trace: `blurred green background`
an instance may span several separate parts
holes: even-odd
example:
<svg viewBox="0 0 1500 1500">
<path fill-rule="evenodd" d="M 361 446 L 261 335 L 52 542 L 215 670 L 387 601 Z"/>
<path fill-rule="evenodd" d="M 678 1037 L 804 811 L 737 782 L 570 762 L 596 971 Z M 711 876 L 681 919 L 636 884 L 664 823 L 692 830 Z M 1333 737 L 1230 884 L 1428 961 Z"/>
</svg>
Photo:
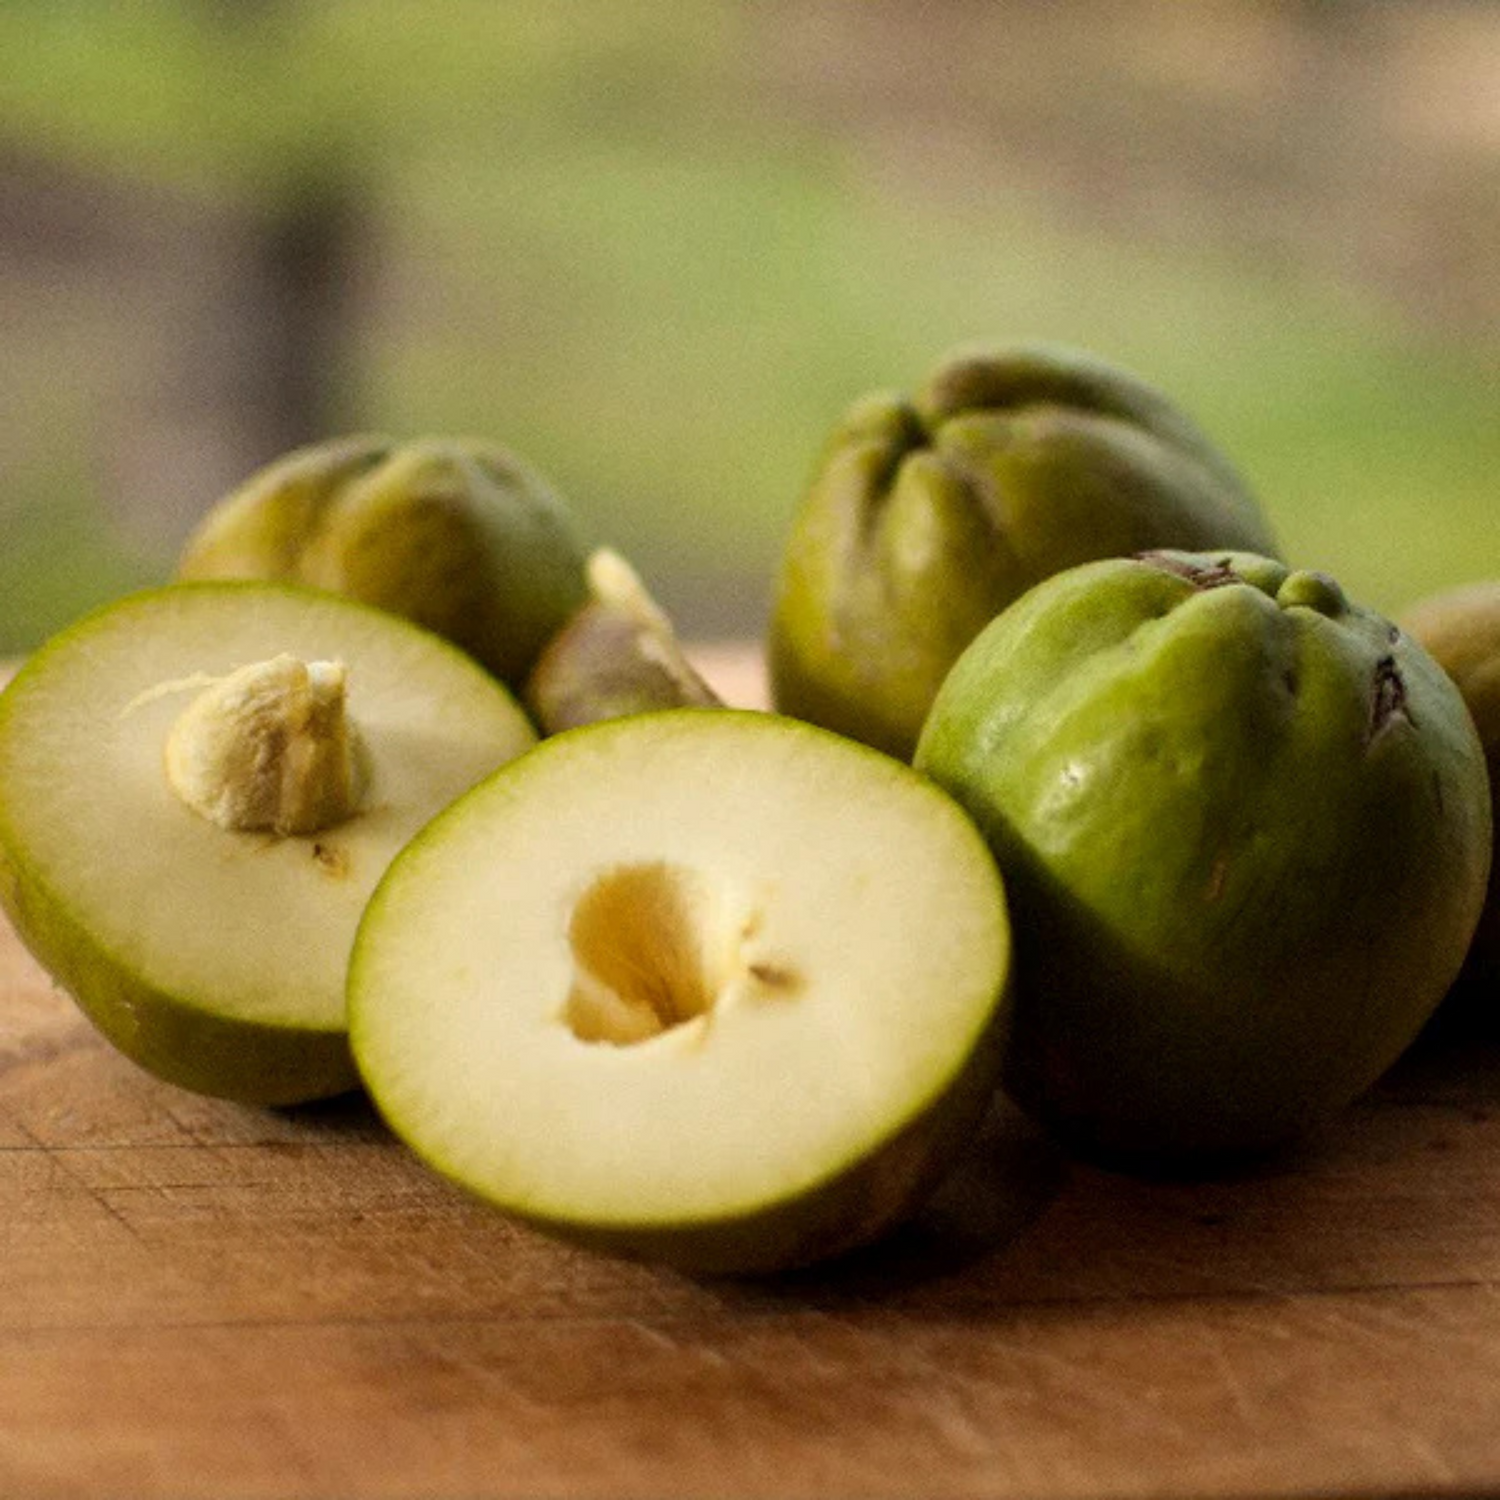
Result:
<svg viewBox="0 0 1500 1500">
<path fill-rule="evenodd" d="M 1174 395 L 1232 455 L 1264 500 L 1290 554 L 1388 610 L 1444 584 L 1500 573 L 1500 88 L 1500 7 L 1481 3 L 973 3 L 530 0 L 136 0 L 7 0 L 0 17 L 0 652 L 22 651 L 91 603 L 163 575 L 196 514 L 251 470 L 293 444 L 347 430 L 480 433 L 509 444 L 554 478 L 594 533 L 627 551 L 693 637 L 756 633 L 787 519 L 829 427 L 849 400 L 872 387 L 913 387 L 952 345 L 1044 338 L 1082 345 L 1130 366 Z"/>
</svg>

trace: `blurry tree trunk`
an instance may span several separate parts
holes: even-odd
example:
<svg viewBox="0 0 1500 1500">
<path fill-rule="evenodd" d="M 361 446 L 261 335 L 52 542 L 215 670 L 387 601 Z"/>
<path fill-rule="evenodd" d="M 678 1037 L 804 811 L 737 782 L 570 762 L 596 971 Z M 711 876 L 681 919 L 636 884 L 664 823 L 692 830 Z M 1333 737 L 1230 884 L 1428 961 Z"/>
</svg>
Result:
<svg viewBox="0 0 1500 1500">
<path fill-rule="evenodd" d="M 344 417 L 339 407 L 353 308 L 360 215 L 349 186 L 334 181 L 300 183 L 269 205 L 179 213 L 166 223 L 154 215 L 128 224 L 125 236 L 141 250 L 151 311 L 140 331 L 140 377 L 119 397 L 107 434 L 104 458 L 110 500 L 121 523 L 150 549 L 177 540 L 204 506 L 258 467 L 292 446 L 327 435 Z"/>
<path fill-rule="evenodd" d="M 350 419 L 342 401 L 351 334 L 358 315 L 357 271 L 364 216 L 357 178 L 308 177 L 258 201 L 207 200 L 61 165 L 14 147 L 0 154 L 0 319 L 33 362 L 45 356 L 47 378 L 69 394 L 59 419 L 70 422 L 69 442 L 127 543 L 146 557 L 169 557 L 204 506 L 286 448 L 323 436 Z M 0 452 L 0 478 L 25 472 L 40 455 Z"/>
</svg>

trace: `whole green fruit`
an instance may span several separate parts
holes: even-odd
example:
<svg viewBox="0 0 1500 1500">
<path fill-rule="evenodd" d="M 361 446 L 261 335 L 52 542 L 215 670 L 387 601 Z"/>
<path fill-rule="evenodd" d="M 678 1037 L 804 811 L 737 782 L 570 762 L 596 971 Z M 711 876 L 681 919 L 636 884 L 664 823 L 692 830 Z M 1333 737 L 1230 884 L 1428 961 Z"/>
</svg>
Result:
<svg viewBox="0 0 1500 1500">
<path fill-rule="evenodd" d="M 1457 690 L 1426 651 L 1380 616 L 1349 601 L 1330 578 L 1250 555 L 1161 553 L 1086 565 L 1041 584 L 985 628 L 944 682 L 922 736 L 915 763 L 958 798 L 985 831 L 1008 883 L 1017 942 L 1017 1003 L 1006 1084 L 1020 1102 L 1076 1145 L 1105 1156 L 1180 1158 L 1270 1149 L 1316 1126 L 1370 1085 L 1408 1045 L 1452 983 L 1481 912 L 1491 854 L 1491 809 L 1482 748 Z"/>
<path fill-rule="evenodd" d="M 1409 607 L 1401 616 L 1402 627 L 1417 639 L 1452 678 L 1471 714 L 1486 756 L 1493 804 L 1500 806 L 1500 579 L 1457 587 L 1426 598 Z M 1493 861 L 1486 904 L 1463 975 L 1468 996 L 1485 1014 L 1493 1011 L 1500 971 L 1500 861 Z"/>
<path fill-rule="evenodd" d="M 878 393 L 858 401 L 835 430 L 791 528 L 779 573 L 768 638 L 772 699 L 778 708 L 908 759 L 939 684 L 959 654 L 996 613 L 1037 582 L 1075 564 L 1155 547 L 1228 548 L 1275 554 L 1276 544 L 1254 498 L 1226 460 L 1182 411 L 1138 377 L 1084 353 L 1046 346 L 950 357 L 913 399 Z"/>
<path fill-rule="evenodd" d="M 584 567 L 587 552 L 569 510 L 546 481 L 512 453 L 480 440 L 430 438 L 405 442 L 357 435 L 296 450 L 261 470 L 209 511 L 187 541 L 176 569 L 179 579 L 260 579 L 296 581 L 360 600 L 422 624 L 464 648 L 507 685 L 518 689 L 543 645 L 587 596 Z"/>
</svg>

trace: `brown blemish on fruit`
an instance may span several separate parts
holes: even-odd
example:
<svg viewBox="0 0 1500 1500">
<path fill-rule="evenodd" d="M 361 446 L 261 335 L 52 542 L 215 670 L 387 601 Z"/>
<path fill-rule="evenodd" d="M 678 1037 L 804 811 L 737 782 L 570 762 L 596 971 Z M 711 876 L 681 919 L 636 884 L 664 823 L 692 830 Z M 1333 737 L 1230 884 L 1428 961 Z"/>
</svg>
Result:
<svg viewBox="0 0 1500 1500">
<path fill-rule="evenodd" d="M 1366 738 L 1367 744 L 1377 738 L 1398 714 L 1410 720 L 1405 684 L 1394 656 L 1386 655 L 1376 663 L 1373 676 L 1370 718 Z"/>
<path fill-rule="evenodd" d="M 801 976 L 789 967 L 765 961 L 757 961 L 747 964 L 747 972 L 754 979 L 767 988 L 789 992 L 799 989 L 802 983 Z"/>
<path fill-rule="evenodd" d="M 1214 859 L 1204 893 L 1204 901 L 1210 905 L 1221 898 L 1226 882 L 1229 862 L 1227 852 L 1221 850 Z"/>
<path fill-rule="evenodd" d="M 1135 559 L 1185 579 L 1200 591 L 1242 583 L 1245 581 L 1230 567 L 1227 559 L 1206 567 L 1183 558 L 1155 551 L 1147 551 L 1134 554 Z"/>
<path fill-rule="evenodd" d="M 318 841 L 312 844 L 312 856 L 322 872 L 332 878 L 339 879 L 346 877 L 349 870 L 349 859 L 347 850 L 339 846 Z"/>
</svg>

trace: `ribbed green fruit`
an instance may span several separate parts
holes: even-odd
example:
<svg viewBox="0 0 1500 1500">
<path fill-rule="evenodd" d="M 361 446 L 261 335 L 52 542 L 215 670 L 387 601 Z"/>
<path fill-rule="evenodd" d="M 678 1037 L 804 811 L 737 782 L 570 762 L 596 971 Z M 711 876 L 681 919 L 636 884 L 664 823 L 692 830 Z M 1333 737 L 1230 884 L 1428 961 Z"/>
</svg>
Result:
<svg viewBox="0 0 1500 1500">
<path fill-rule="evenodd" d="M 1130 1156 L 1188 1157 L 1270 1148 L 1318 1125 L 1374 1081 L 1408 1044 L 1450 987 L 1479 918 L 1491 855 L 1491 813 L 1483 750 L 1457 690 L 1426 651 L 1378 615 L 1349 601 L 1330 578 L 1247 555 L 1165 553 L 1084 565 L 1037 586 L 984 630 L 944 682 L 922 736 L 915 763 L 964 803 L 986 834 L 1007 878 L 1017 938 L 1017 1007 L 1007 1083 L 1020 1102 L 1086 1149 Z"/>
<path fill-rule="evenodd" d="M 545 479 L 511 452 L 481 440 L 436 438 L 399 442 L 377 436 L 354 436 L 295 450 L 257 473 L 209 511 L 186 542 L 177 566 L 179 579 L 267 579 L 305 583 L 368 603 L 413 620 L 458 644 L 516 691 L 544 644 L 586 597 L 584 566 L 587 551 L 571 512 Z"/>
<path fill-rule="evenodd" d="M 769 635 L 769 667 L 776 707 L 908 758 L 940 682 L 960 652 L 998 612 L 1035 583 L 1073 564 L 1157 547 L 1244 549 L 1274 555 L 1277 546 L 1257 503 L 1227 461 L 1179 407 L 1137 377 L 1085 353 L 1045 345 L 951 357 L 913 399 L 878 393 L 856 403 L 833 434 L 792 525 L 781 559 Z"/>
</svg>

